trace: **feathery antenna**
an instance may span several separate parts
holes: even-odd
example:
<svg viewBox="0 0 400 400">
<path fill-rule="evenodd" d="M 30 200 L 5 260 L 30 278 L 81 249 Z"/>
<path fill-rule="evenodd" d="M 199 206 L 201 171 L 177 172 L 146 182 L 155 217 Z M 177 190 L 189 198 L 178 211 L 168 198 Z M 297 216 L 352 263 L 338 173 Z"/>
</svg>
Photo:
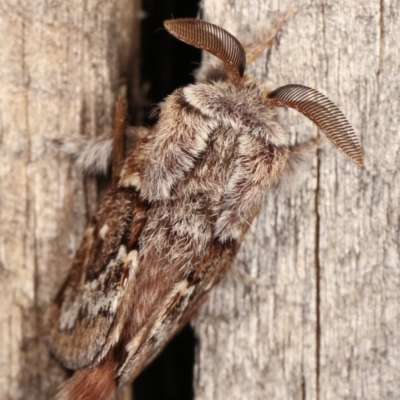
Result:
<svg viewBox="0 0 400 400">
<path fill-rule="evenodd" d="M 243 76 L 246 64 L 246 55 L 242 45 L 236 38 L 225 30 L 218 26 L 202 20 L 189 18 L 179 19 L 168 20 L 164 22 L 165 28 L 175 37 L 184 42 L 209 52 L 223 61 L 228 75 L 232 82 L 236 85 L 240 83 Z"/>
<path fill-rule="evenodd" d="M 360 143 L 352 127 L 340 109 L 329 99 L 324 95 L 314 89 L 302 85 L 290 84 L 278 88 L 268 94 L 269 103 L 274 106 L 294 108 L 303 114 L 315 123 L 335 145 L 339 149 L 356 164 L 363 166 L 363 157 Z"/>
</svg>

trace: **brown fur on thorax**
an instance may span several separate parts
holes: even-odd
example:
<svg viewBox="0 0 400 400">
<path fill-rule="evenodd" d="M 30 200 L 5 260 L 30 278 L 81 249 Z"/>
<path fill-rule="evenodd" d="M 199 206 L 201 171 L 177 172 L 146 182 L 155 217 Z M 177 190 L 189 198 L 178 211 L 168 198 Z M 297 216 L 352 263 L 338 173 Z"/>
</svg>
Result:
<svg viewBox="0 0 400 400">
<path fill-rule="evenodd" d="M 87 231 L 74 265 L 84 265 L 72 269 L 68 285 L 59 295 L 52 308 L 52 320 L 65 321 L 51 329 L 52 350 L 71 368 L 86 367 L 89 358 L 96 365 L 123 339 L 120 332 L 124 332 L 126 354 L 124 362 L 119 364 L 118 380 L 125 381 L 136 375 L 147 361 L 153 358 L 169 339 L 189 318 L 194 310 L 193 305 L 200 304 L 209 290 L 218 280 L 231 261 L 260 204 L 263 193 L 278 177 L 286 161 L 287 149 L 286 139 L 280 127 L 273 120 L 274 112 L 265 106 L 263 91 L 255 81 L 248 80 L 243 86 L 233 87 L 224 81 L 194 85 L 179 89 L 166 99 L 161 110 L 159 122 L 136 146 L 124 165 L 118 187 L 107 196 L 98 214 Z M 84 295 L 91 287 L 102 296 L 105 309 L 91 303 L 91 298 Z M 82 341 L 82 335 L 90 339 L 89 328 L 98 339 L 91 342 Z"/>
</svg>

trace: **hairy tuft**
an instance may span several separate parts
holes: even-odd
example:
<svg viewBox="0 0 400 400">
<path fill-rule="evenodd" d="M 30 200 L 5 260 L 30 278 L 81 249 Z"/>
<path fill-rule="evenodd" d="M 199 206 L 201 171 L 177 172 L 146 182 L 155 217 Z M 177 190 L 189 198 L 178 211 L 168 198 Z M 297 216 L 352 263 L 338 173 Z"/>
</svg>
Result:
<svg viewBox="0 0 400 400">
<path fill-rule="evenodd" d="M 71 379 L 68 380 L 62 387 L 60 391 L 56 396 L 56 400 L 109 400 L 113 399 L 116 388 L 115 371 L 115 366 L 112 362 L 107 362 L 94 368 L 88 368 L 81 370 L 75 372 Z"/>
<path fill-rule="evenodd" d="M 313 139 L 297 145 L 289 147 L 289 156 L 282 172 L 279 180 L 277 183 L 277 188 L 279 192 L 289 193 L 301 186 L 306 176 L 305 171 L 309 170 L 314 156 L 315 158 L 317 147 L 318 149 L 319 138 Z"/>
<path fill-rule="evenodd" d="M 52 140 L 52 144 L 61 152 L 71 157 L 77 166 L 85 173 L 91 175 L 101 174 L 106 175 L 109 171 L 111 165 L 113 146 L 113 137 L 111 131 L 94 138 L 89 138 L 85 136 L 58 138 Z M 126 141 L 125 145 L 127 154 L 130 152 L 138 140 L 146 136 L 148 132 L 148 128 L 128 126 L 125 133 Z"/>
</svg>

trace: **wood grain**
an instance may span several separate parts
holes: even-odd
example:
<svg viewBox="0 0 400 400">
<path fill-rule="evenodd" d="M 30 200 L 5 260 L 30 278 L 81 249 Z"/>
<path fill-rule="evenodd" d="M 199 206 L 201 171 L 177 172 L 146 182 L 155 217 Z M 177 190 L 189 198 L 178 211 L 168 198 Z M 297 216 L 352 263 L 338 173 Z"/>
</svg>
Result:
<svg viewBox="0 0 400 400">
<path fill-rule="evenodd" d="M 400 20 L 400 1 L 301 1 L 296 2 L 297 13 L 287 24 L 269 50 L 248 71 L 275 88 L 290 83 L 307 85 L 324 93 L 342 109 L 361 139 L 364 148 L 365 166 L 363 170 L 349 162 L 329 143 L 323 142 L 298 189 L 277 195 L 267 194 L 263 208 L 247 237 L 232 271 L 214 291 L 194 323 L 199 342 L 197 353 L 195 386 L 196 400 L 241 399 L 394 399 L 400 398 L 400 317 L 400 234 L 400 182 L 398 168 L 400 161 L 400 136 L 398 132 L 400 121 L 400 57 L 399 50 Z M 256 30 L 266 26 L 276 12 L 283 12 L 293 3 L 255 0 L 204 0 L 204 18 L 223 27 L 240 38 L 249 39 Z M 304 141 L 318 134 L 317 129 L 301 115 L 292 110 L 279 110 L 279 118 L 292 143 Z"/>
<path fill-rule="evenodd" d="M 0 274 L 0 399 L 50 399 L 67 374 L 49 354 L 43 340 L 42 321 L 44 311 L 65 277 L 87 221 L 97 206 L 97 193 L 95 181 L 83 177 L 67 158 L 57 153 L 51 145 L 52 138 L 79 135 L 97 135 L 111 128 L 115 97 L 120 84 L 120 71 L 125 69 L 132 40 L 132 22 L 134 15 L 134 3 L 123 0 L 106 0 L 37 2 L 4 0 L 0 5 Z"/>
</svg>

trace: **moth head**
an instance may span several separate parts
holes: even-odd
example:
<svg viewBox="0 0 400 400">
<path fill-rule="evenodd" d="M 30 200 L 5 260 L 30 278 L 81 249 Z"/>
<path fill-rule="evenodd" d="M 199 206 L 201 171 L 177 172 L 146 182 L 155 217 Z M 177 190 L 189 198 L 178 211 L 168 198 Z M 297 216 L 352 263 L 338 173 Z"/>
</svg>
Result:
<svg viewBox="0 0 400 400">
<path fill-rule="evenodd" d="M 313 89 L 302 85 L 290 84 L 278 88 L 268 94 L 266 100 L 266 106 L 271 107 L 288 107 L 296 109 L 315 123 L 324 133 L 333 144 L 355 163 L 361 166 L 363 165 L 363 157 L 360 143 L 352 127 L 338 107 L 324 95 Z M 240 86 L 243 81 L 243 77 L 246 64 L 246 55 L 242 44 L 232 35 L 220 27 L 205 21 L 197 19 L 185 18 L 164 21 L 164 26 L 171 34 L 180 40 L 201 49 L 205 50 L 219 58 L 223 63 L 229 79 L 235 86 Z"/>
</svg>

